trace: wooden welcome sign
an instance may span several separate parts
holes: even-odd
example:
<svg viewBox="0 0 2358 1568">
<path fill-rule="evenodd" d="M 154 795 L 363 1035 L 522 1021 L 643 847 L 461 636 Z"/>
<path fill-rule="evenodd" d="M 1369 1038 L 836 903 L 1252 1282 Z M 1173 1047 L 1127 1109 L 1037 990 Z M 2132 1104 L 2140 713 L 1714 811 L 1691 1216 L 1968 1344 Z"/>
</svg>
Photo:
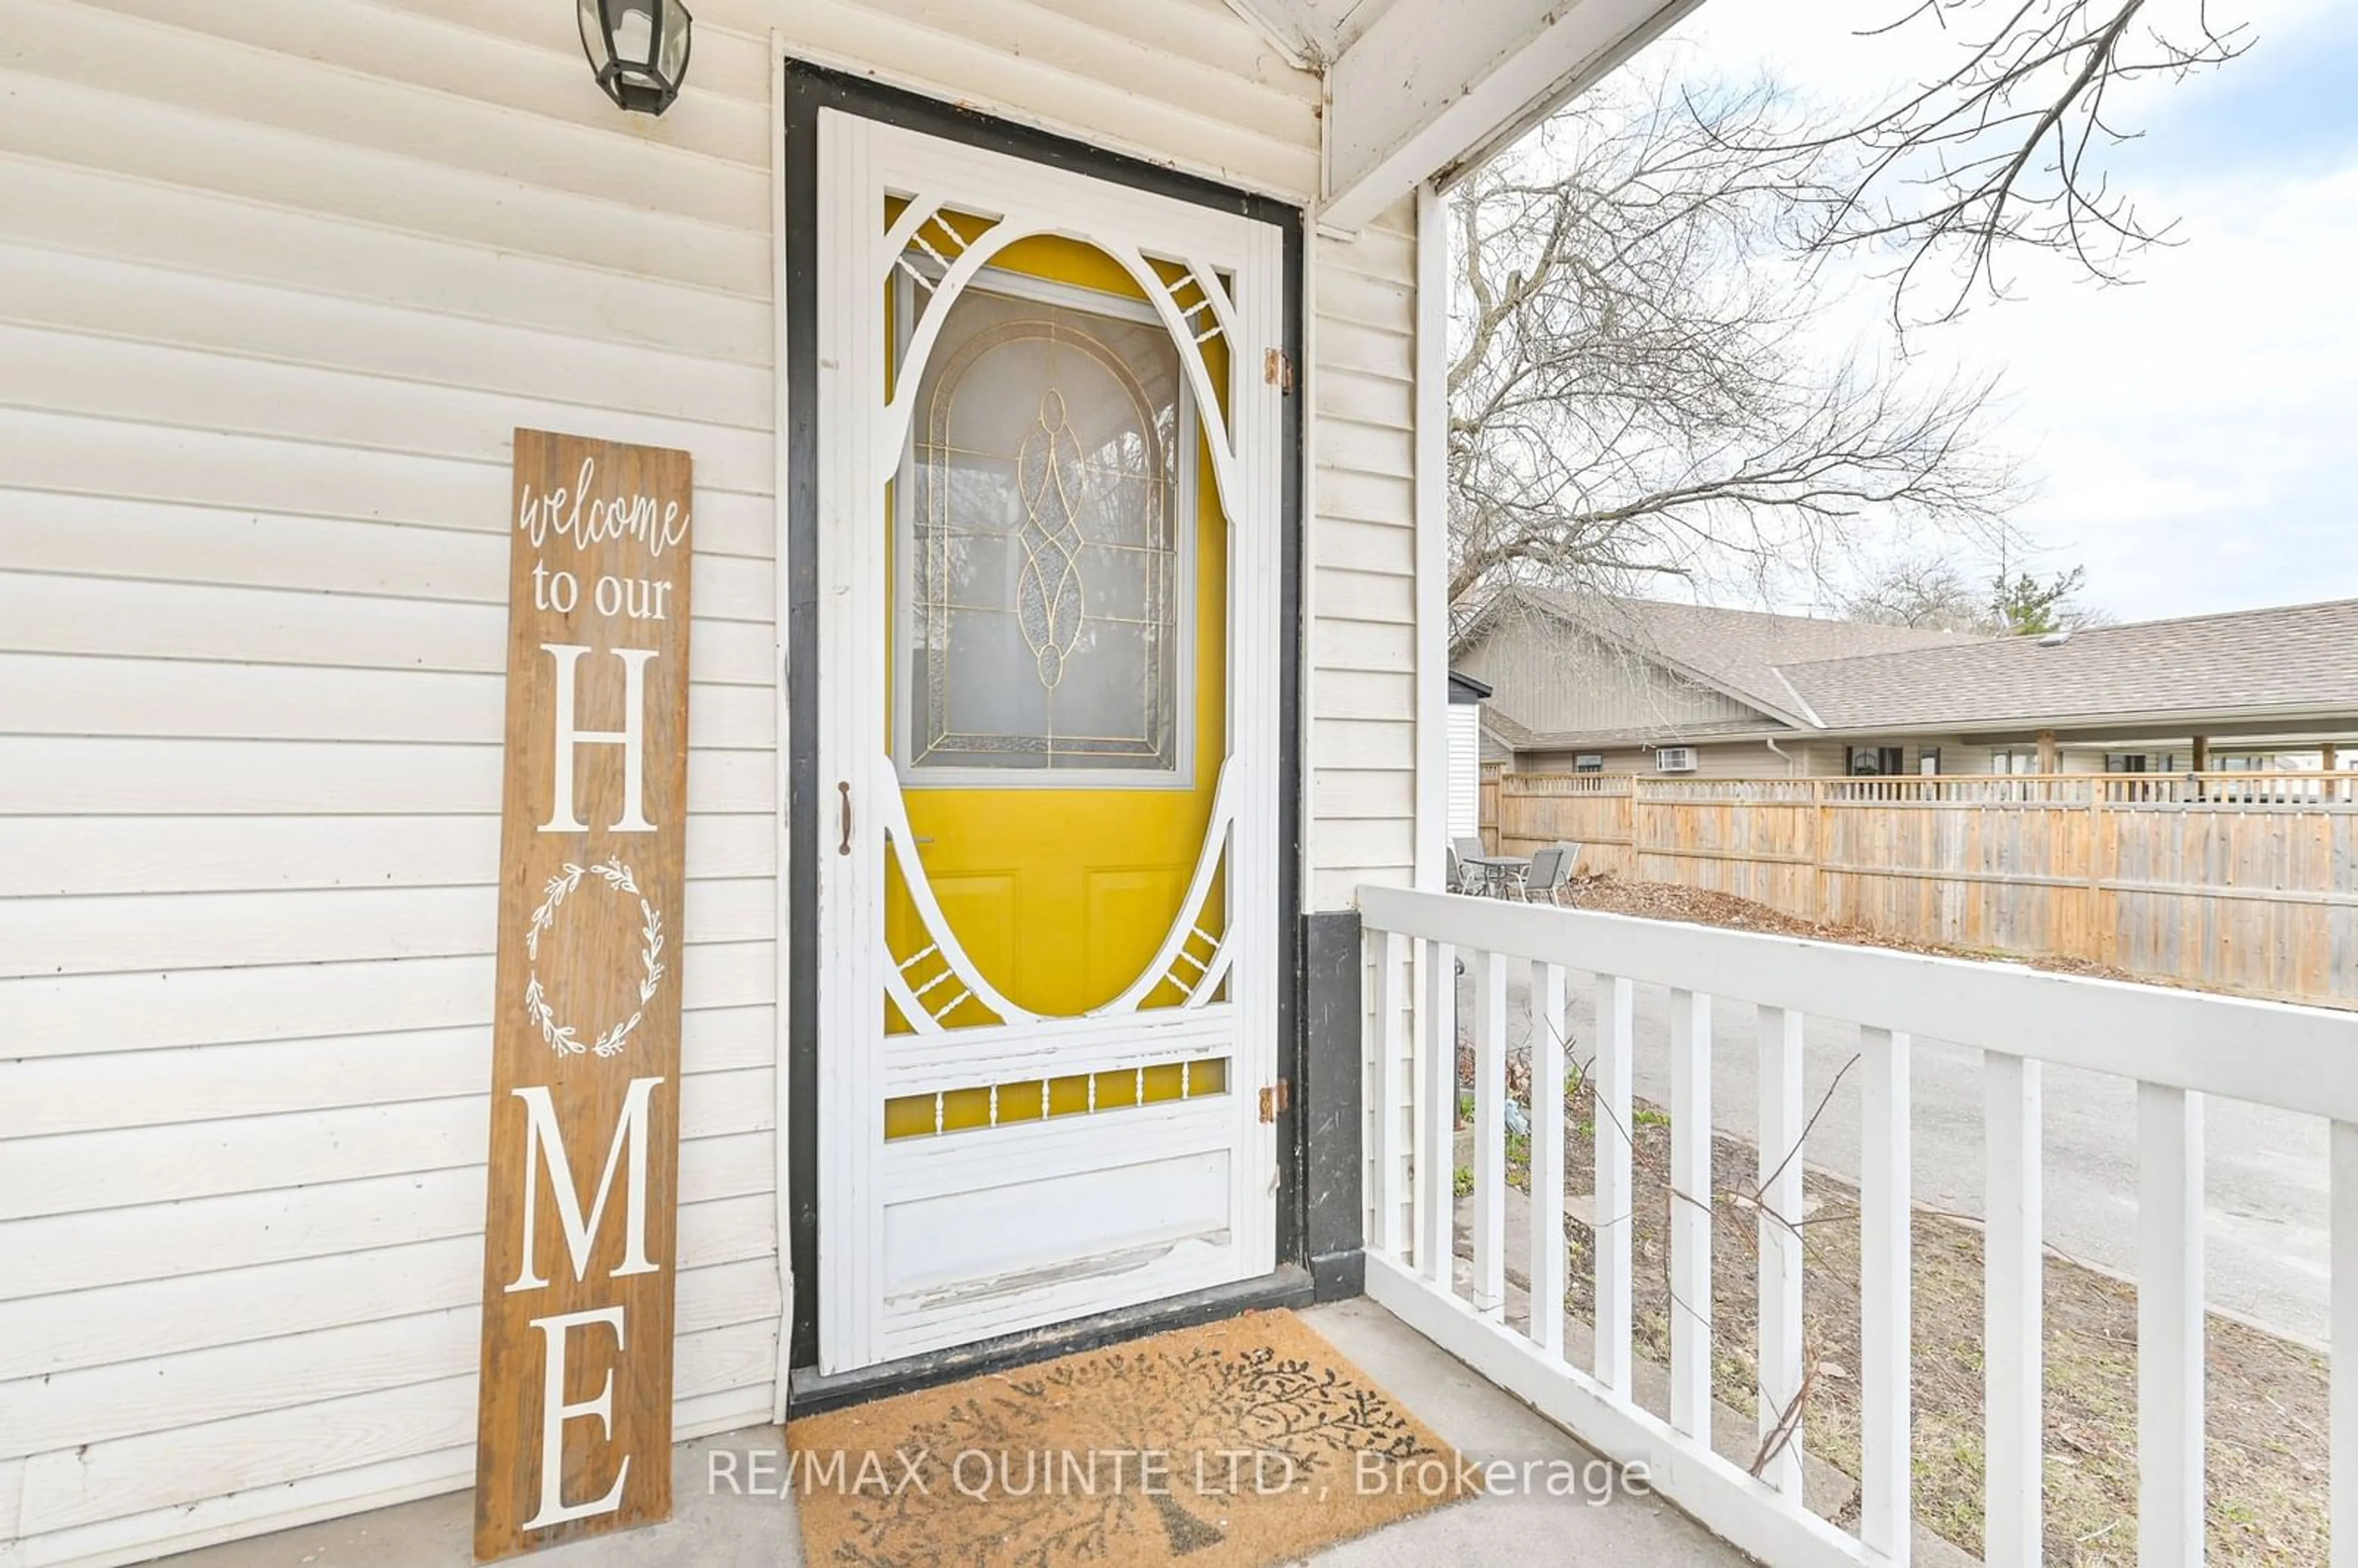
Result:
<svg viewBox="0 0 2358 1568">
<path fill-rule="evenodd" d="M 667 1518 L 671 1500 L 671 1433 L 691 541 L 691 460 L 687 453 L 518 429 L 514 455 L 503 796 L 474 1551 L 484 1561 Z"/>
</svg>

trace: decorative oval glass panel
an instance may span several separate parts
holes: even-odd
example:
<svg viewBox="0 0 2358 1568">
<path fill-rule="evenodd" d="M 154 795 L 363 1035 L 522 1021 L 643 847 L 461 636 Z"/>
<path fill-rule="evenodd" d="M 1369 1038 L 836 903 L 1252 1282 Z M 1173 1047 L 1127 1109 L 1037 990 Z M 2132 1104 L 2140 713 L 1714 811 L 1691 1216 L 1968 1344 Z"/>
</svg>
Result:
<svg viewBox="0 0 2358 1568">
<path fill-rule="evenodd" d="M 1181 774 L 1186 767 L 1184 598 L 1188 568 L 1178 456 L 1185 449 L 1177 350 L 1161 325 L 1087 305 L 1083 290 L 1023 289 L 1013 280 L 972 284 L 956 298 L 919 382 L 903 515 L 902 727 L 896 748 L 914 782 L 947 782 L 946 770 Z"/>
</svg>

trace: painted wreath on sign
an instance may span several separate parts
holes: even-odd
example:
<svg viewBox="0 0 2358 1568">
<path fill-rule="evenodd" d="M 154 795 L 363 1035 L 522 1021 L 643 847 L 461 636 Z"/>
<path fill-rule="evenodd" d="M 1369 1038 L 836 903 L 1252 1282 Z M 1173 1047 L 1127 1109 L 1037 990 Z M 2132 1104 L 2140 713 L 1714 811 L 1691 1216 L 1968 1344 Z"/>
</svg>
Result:
<svg viewBox="0 0 2358 1568">
<path fill-rule="evenodd" d="M 546 1044 L 561 1056 L 590 1053 L 606 1059 L 621 1052 L 641 1022 L 666 971 L 661 957 L 665 941 L 660 913 L 639 889 L 630 868 L 617 859 L 586 867 L 568 862 L 546 884 L 544 900 L 535 911 L 525 939 L 529 961 L 536 965 L 538 942 L 551 929 L 560 910 L 587 876 L 596 876 L 617 894 L 638 898 L 642 914 L 642 977 L 638 988 L 638 1005 L 629 1017 L 613 1024 L 586 1047 L 579 1041 L 574 1025 L 561 1022 L 549 1004 L 535 968 L 529 970 L 524 1005 Z"/>
</svg>

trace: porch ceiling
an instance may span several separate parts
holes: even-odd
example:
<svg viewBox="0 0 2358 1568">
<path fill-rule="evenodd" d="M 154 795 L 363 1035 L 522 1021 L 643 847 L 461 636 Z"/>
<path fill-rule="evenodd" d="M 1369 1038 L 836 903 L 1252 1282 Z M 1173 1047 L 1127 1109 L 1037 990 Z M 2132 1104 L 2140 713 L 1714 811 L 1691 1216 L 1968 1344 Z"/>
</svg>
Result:
<svg viewBox="0 0 2358 1568">
<path fill-rule="evenodd" d="M 1336 59 L 1386 11 L 1391 8 L 1396 0 L 1229 0 L 1232 7 L 1260 27 L 1278 43 L 1304 63 L 1322 64 Z"/>
<path fill-rule="evenodd" d="M 1328 85 L 1321 223 L 1334 231 L 1353 232 L 1418 183 L 1477 160 L 1513 137 L 1702 2 L 1698 0 L 1490 0 L 1474 6 L 1460 0 L 1227 0 L 1300 63 L 1323 73 Z"/>
</svg>

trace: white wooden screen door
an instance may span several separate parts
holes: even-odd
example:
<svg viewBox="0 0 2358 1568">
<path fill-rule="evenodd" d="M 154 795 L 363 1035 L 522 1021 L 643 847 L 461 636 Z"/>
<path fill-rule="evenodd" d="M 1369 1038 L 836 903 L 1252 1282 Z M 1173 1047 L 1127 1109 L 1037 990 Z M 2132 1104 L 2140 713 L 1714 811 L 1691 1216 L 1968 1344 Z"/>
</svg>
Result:
<svg viewBox="0 0 2358 1568">
<path fill-rule="evenodd" d="M 1282 231 L 1242 216 L 829 110 L 818 118 L 819 947 L 820 1370 L 835 1373 L 1267 1273 L 1275 1267 L 1276 1136 L 1260 1112 L 1277 1065 L 1282 404 L 1275 366 L 1284 324 Z M 1173 801 L 1196 801 L 1183 863 L 1148 875 L 1089 868 L 1086 908 L 1051 909 L 937 825 L 1013 821 L 991 803 L 1075 825 L 1168 818 Z M 1042 946 L 1126 919 L 1152 922 L 1120 976 L 1077 1007 L 1039 1004 L 1071 978 Z M 1008 863 L 1056 857 L 1059 828 L 1003 851 Z M 1031 989 L 1006 978 L 1020 948 Z"/>
</svg>

